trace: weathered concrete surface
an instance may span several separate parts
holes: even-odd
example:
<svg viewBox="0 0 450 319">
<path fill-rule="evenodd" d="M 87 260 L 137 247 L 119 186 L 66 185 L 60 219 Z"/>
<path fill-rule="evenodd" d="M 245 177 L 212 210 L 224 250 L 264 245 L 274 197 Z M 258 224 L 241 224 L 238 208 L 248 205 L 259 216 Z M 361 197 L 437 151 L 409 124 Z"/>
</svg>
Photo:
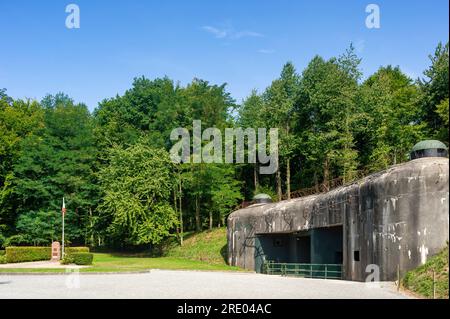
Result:
<svg viewBox="0 0 450 319">
<path fill-rule="evenodd" d="M 374 174 L 354 183 L 323 194 L 269 204 L 255 205 L 233 212 L 228 219 L 228 255 L 230 264 L 249 269 L 256 269 L 255 257 L 262 253 L 255 249 L 256 237 L 261 234 L 291 233 L 319 228 L 343 225 L 343 262 L 345 279 L 362 281 L 367 277 L 366 266 L 373 264 L 380 266 L 380 280 L 395 280 L 398 266 L 402 272 L 412 269 L 426 262 L 427 258 L 445 247 L 449 237 L 449 207 L 448 176 L 449 162 L 447 158 L 422 158 L 391 167 L 387 170 Z M 355 252 L 359 252 L 360 261 L 355 260 Z"/>
</svg>

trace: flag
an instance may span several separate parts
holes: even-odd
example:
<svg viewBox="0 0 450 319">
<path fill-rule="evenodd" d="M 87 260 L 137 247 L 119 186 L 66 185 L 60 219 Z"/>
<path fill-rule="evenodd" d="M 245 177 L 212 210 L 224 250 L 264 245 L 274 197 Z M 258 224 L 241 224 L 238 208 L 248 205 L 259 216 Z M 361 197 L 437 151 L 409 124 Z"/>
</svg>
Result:
<svg viewBox="0 0 450 319">
<path fill-rule="evenodd" d="M 66 212 L 65 201 L 63 196 L 62 212 L 62 215 L 65 215 Z"/>
</svg>

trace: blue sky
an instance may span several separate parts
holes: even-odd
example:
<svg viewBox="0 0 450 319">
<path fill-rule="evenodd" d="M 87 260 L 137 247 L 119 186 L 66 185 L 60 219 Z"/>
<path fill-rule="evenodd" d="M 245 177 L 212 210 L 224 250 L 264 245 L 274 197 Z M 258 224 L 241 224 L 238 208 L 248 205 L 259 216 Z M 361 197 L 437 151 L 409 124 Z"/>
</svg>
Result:
<svg viewBox="0 0 450 319">
<path fill-rule="evenodd" d="M 0 0 L 0 88 L 6 88 L 8 94 L 16 98 L 42 98 L 45 94 L 63 91 L 79 102 L 85 102 L 92 111 L 102 99 L 121 94 L 130 87 L 134 77 L 143 75 L 152 78 L 166 75 L 184 85 L 196 77 L 218 84 L 227 83 L 229 92 L 239 102 L 255 88 L 261 91 L 279 75 L 282 65 L 290 59 L 301 72 L 314 55 L 318 54 L 326 58 L 339 55 L 353 42 L 361 58 L 364 75 L 368 76 L 382 65 L 399 65 L 404 72 L 414 78 L 419 77 L 429 64 L 428 55 L 433 52 L 438 42 L 448 42 L 448 0 L 408 1 L 400 0 L 380 1 L 376 0 L 334 1 L 257 0 L 237 1 L 188 0 L 180 1 L 133 0 L 123 1 L 89 0 L 49 1 Z M 381 29 L 368 29 L 365 24 L 366 6 L 371 3 L 379 4 L 381 12 Z M 71 3 L 77 4 L 81 12 L 81 29 L 66 29 L 65 22 L 67 15 L 64 8 Z"/>
</svg>

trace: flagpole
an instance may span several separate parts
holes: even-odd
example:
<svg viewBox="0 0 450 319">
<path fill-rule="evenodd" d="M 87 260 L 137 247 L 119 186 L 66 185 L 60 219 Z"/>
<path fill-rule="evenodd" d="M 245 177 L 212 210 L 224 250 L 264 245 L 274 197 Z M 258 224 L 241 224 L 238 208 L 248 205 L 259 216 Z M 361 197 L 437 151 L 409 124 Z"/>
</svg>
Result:
<svg viewBox="0 0 450 319">
<path fill-rule="evenodd" d="M 65 228 L 64 218 L 65 220 L 65 203 L 64 198 L 63 196 L 63 200 L 62 217 L 62 257 L 64 260 L 64 254 L 65 254 L 64 250 L 65 246 L 64 241 L 65 231 L 64 226 Z"/>
</svg>

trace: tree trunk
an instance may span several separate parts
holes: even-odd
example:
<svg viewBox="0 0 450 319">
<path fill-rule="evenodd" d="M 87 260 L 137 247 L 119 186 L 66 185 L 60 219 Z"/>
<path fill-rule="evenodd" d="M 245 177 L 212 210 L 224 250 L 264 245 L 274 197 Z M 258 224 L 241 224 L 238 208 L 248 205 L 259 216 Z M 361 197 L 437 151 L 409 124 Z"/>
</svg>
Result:
<svg viewBox="0 0 450 319">
<path fill-rule="evenodd" d="M 287 198 L 288 200 L 291 199 L 291 195 L 290 178 L 290 160 L 288 157 L 286 164 L 286 182 L 287 194 Z"/>
<path fill-rule="evenodd" d="M 90 243 L 93 247 L 95 245 L 94 238 L 94 232 L 93 228 L 94 228 L 92 212 L 92 208 L 90 206 L 89 210 L 89 214 L 90 228 L 91 228 L 90 233 L 91 233 L 90 236 Z"/>
<path fill-rule="evenodd" d="M 197 193 L 195 200 L 195 204 L 196 208 L 195 215 L 196 231 L 199 232 L 201 231 L 200 218 L 200 209 L 199 196 Z"/>
<path fill-rule="evenodd" d="M 178 206 L 177 193 L 176 195 L 177 191 L 177 190 L 175 187 L 173 194 L 173 196 L 174 210 L 176 214 L 178 211 L 177 204 Z M 179 227 L 176 227 L 176 235 L 179 240 L 180 238 L 180 231 Z"/>
<path fill-rule="evenodd" d="M 212 230 L 213 228 L 213 215 L 211 207 L 209 210 L 209 230 Z"/>
<path fill-rule="evenodd" d="M 278 200 L 281 201 L 282 199 L 282 193 L 281 178 L 281 174 L 280 167 L 278 167 L 276 176 L 277 184 L 277 192 Z"/>
<path fill-rule="evenodd" d="M 320 192 L 319 182 L 318 181 L 317 172 L 314 172 L 314 182 L 315 192 L 318 193 Z"/>
<path fill-rule="evenodd" d="M 325 189 L 323 190 L 328 191 L 329 191 L 329 161 L 328 156 L 327 156 L 324 163 L 324 177 L 323 184 Z"/>
<path fill-rule="evenodd" d="M 182 185 L 181 178 L 180 176 L 179 185 L 179 207 L 180 225 L 180 244 L 182 247 L 183 243 L 183 238 L 184 228 L 183 223 L 182 204 Z"/>
<path fill-rule="evenodd" d="M 255 192 L 257 191 L 259 187 L 258 174 L 258 165 L 256 162 L 254 165 L 254 184 Z"/>
</svg>

